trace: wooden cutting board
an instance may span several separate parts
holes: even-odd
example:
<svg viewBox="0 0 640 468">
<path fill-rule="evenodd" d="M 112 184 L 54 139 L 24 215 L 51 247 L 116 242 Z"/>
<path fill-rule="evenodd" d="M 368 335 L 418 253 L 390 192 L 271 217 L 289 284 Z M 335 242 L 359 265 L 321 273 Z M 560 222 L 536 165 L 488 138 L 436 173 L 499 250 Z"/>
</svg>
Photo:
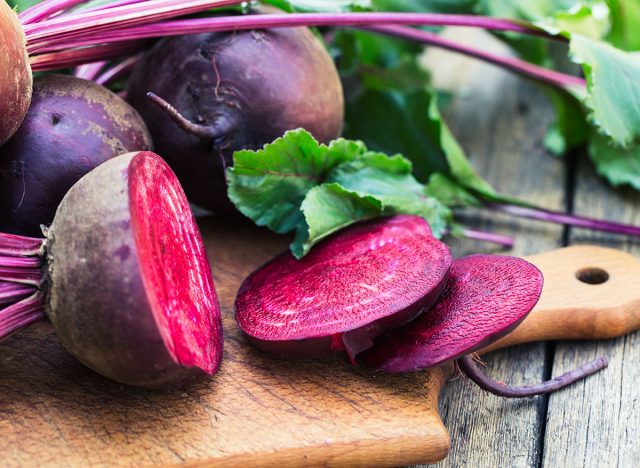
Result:
<svg viewBox="0 0 640 468">
<path fill-rule="evenodd" d="M 57 466 L 177 464 L 231 466 L 357 465 L 362 466 L 392 466 L 439 461 L 447 455 L 451 442 L 438 413 L 438 396 L 445 381 L 452 376 L 452 365 L 413 374 L 393 376 L 351 367 L 341 355 L 327 360 L 285 361 L 265 355 L 249 347 L 235 325 L 232 306 L 237 288 L 248 273 L 286 247 L 284 239 L 245 224 L 228 224 L 209 218 L 201 222 L 214 270 L 217 288 L 225 316 L 225 355 L 219 375 L 185 390 L 157 392 L 124 387 L 94 374 L 65 353 L 47 324 L 40 324 L 0 343 L 0 463 L 4 466 Z M 640 328 L 640 261 L 625 253 L 600 247 L 572 247 L 529 257 L 545 274 L 545 285 L 540 303 L 524 323 L 494 347 L 545 339 L 584 339 L 614 337 Z M 595 285 L 580 281 L 575 274 L 590 282 L 609 280 Z"/>
</svg>

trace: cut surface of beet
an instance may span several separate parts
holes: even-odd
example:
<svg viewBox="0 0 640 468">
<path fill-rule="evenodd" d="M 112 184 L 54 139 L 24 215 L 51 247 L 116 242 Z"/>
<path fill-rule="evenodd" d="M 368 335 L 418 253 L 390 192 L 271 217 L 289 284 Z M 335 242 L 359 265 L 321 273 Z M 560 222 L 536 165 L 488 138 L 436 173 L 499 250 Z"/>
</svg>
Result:
<svg viewBox="0 0 640 468">
<path fill-rule="evenodd" d="M 132 159 L 129 172 L 130 205 L 133 229 L 145 288 L 156 321 L 168 350 L 180 364 L 186 367 L 198 367 L 210 374 L 218 369 L 222 353 L 221 314 L 205 249 L 196 223 L 177 178 L 166 163 L 153 153 L 141 152 Z"/>
<path fill-rule="evenodd" d="M 309 354 L 299 340 L 315 339 L 326 354 L 336 349 L 342 340 L 322 338 L 339 336 L 364 327 L 361 335 L 343 343 L 352 356 L 367 346 L 366 341 L 389 328 L 405 323 L 436 300 L 445 282 L 452 258 L 448 248 L 432 236 L 427 222 L 418 216 L 401 215 L 358 224 L 344 230 L 319 244 L 304 258 L 297 260 L 288 251 L 254 272 L 242 284 L 236 300 L 236 318 L 240 327 L 259 347 L 280 354 L 296 355 L 300 351 Z"/>
<path fill-rule="evenodd" d="M 389 372 L 404 372 L 432 367 L 480 349 L 511 331 L 523 320 L 536 304 L 542 291 L 543 281 L 542 273 L 532 264 L 522 259 L 514 257 L 487 255 L 472 255 L 455 261 L 449 272 L 449 279 L 437 304 L 414 322 L 380 336 L 372 348 L 360 355 L 362 362 L 369 366 Z"/>
</svg>

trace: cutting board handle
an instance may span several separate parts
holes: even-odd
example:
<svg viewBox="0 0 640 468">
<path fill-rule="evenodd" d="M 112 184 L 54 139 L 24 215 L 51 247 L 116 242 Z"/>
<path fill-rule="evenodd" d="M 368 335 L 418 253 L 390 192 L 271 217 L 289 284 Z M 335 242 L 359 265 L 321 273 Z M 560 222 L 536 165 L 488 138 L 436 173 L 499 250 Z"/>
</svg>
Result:
<svg viewBox="0 0 640 468">
<path fill-rule="evenodd" d="M 640 259 L 620 250 L 594 246 L 572 246 L 528 257 L 526 259 L 536 265 L 544 274 L 544 286 L 540 300 L 528 317 L 511 333 L 482 351 L 485 352 L 527 342 L 549 340 L 600 339 L 618 337 L 640 328 Z"/>
</svg>

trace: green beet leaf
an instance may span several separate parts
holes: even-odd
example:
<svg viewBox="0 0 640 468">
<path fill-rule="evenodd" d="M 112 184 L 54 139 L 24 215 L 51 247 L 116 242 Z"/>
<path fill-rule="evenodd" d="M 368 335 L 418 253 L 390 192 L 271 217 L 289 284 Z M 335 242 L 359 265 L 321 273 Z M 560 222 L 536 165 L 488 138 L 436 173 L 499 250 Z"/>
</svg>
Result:
<svg viewBox="0 0 640 468">
<path fill-rule="evenodd" d="M 367 150 L 362 143 L 337 140 L 328 146 L 319 144 L 309 133 L 303 130 L 293 130 L 257 151 L 239 151 L 234 154 L 234 167 L 228 170 L 228 194 L 231 200 L 243 214 L 261 226 L 266 226 L 278 233 L 285 233 L 296 229 L 303 220 L 300 206 L 306 195 L 311 189 L 323 183 L 327 173 L 339 163 L 353 158 Z"/>
<path fill-rule="evenodd" d="M 626 146 L 640 138 L 640 53 L 626 52 L 615 48 L 608 44 L 577 35 L 572 35 L 570 46 L 571 53 L 573 60 L 582 65 L 588 84 L 588 94 L 585 101 L 591 112 L 591 117 L 596 125 L 619 146 Z"/>
</svg>

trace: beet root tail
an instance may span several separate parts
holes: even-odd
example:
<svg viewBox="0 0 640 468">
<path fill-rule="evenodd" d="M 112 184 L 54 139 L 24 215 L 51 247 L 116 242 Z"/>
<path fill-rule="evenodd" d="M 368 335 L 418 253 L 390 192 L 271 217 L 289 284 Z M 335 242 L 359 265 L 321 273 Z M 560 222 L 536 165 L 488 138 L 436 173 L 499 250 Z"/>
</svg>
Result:
<svg viewBox="0 0 640 468">
<path fill-rule="evenodd" d="M 566 387 L 593 374 L 607 367 L 608 363 L 606 359 L 601 357 L 575 369 L 559 376 L 539 384 L 518 387 L 510 386 L 492 379 L 483 373 L 475 363 L 471 355 L 467 355 L 457 360 L 457 363 L 461 371 L 481 388 L 486 391 L 505 398 L 523 398 L 536 396 L 551 393 Z"/>
<path fill-rule="evenodd" d="M 218 136 L 218 132 L 212 127 L 202 125 L 192 122 L 185 117 L 173 106 L 159 96 L 151 92 L 147 92 L 147 97 L 164 112 L 184 131 L 200 138 L 209 140 L 214 139 Z"/>
</svg>

